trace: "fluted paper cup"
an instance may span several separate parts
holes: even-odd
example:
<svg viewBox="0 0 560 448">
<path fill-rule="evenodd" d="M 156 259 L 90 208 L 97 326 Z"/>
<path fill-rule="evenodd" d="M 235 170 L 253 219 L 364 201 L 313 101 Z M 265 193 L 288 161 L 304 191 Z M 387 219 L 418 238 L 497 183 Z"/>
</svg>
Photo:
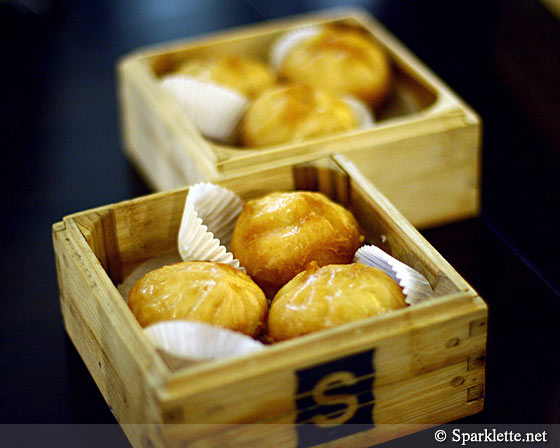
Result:
<svg viewBox="0 0 560 448">
<path fill-rule="evenodd" d="M 227 248 L 233 232 L 237 218 L 242 211 L 242 202 L 240 198 L 228 189 L 208 183 L 200 183 L 190 188 L 186 201 L 178 237 L 178 250 L 183 261 L 210 261 L 228 264 L 238 269 L 245 271 Z"/>
<path fill-rule="evenodd" d="M 186 75 L 178 74 L 164 76 L 161 82 L 162 89 L 173 95 L 203 135 L 224 143 L 230 143 L 234 141 L 239 130 L 240 121 L 249 105 L 249 101 L 246 96 L 232 89 L 210 82 L 202 81 Z"/>
<path fill-rule="evenodd" d="M 285 58 L 291 50 L 301 43 L 317 35 L 321 32 L 321 26 L 308 26 L 306 27 L 297 29 L 287 32 L 281 36 L 272 44 L 269 56 L 271 66 L 277 71 L 279 70 Z"/>
<path fill-rule="evenodd" d="M 379 268 L 387 274 L 402 287 L 405 295 L 405 301 L 410 305 L 418 304 L 433 297 L 434 294 L 430 284 L 422 274 L 396 259 L 377 247 L 372 245 L 361 246 L 355 254 L 354 261 L 373 267 Z"/>
<path fill-rule="evenodd" d="M 177 320 L 156 323 L 144 329 L 145 333 L 161 354 L 171 368 L 177 368 L 192 364 L 255 352 L 264 348 L 263 344 L 243 334 L 227 329 L 201 322 Z"/>
</svg>

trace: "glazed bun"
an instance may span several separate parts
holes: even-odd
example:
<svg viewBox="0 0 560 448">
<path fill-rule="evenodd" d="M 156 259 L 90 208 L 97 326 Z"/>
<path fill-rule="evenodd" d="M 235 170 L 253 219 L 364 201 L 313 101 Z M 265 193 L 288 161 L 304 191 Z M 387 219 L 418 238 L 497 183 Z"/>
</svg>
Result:
<svg viewBox="0 0 560 448">
<path fill-rule="evenodd" d="M 142 327 L 164 320 L 181 319 L 204 322 L 243 333 L 250 336 L 255 336 L 263 326 L 267 312 L 267 302 L 263 292 L 246 274 L 226 264 L 210 262 L 189 261 L 168 265 L 150 272 L 142 277 L 132 288 L 128 297 L 128 305 Z"/>
<path fill-rule="evenodd" d="M 297 191 L 298 192 L 272 193 L 264 197 L 246 202 L 236 224 L 231 241 L 232 252 L 256 283 L 270 296 L 313 261 L 320 265 L 350 263 L 357 249 L 362 245 L 364 238 L 352 213 L 320 193 L 313 192 Z"/>
<path fill-rule="evenodd" d="M 292 82 L 307 83 L 316 87 L 352 94 L 368 103 L 374 108 L 379 106 L 385 99 L 390 91 L 391 79 L 391 70 L 389 60 L 383 49 L 366 34 L 356 29 L 348 27 L 323 26 L 317 34 L 307 38 L 293 46 L 284 57 L 279 68 L 279 76 Z"/>
<path fill-rule="evenodd" d="M 273 85 L 276 81 L 275 76 L 270 68 L 262 62 L 251 58 L 236 56 L 225 56 L 223 57 L 197 59 L 197 58 L 188 59 L 178 65 L 175 71 L 179 74 L 187 75 L 202 81 L 213 82 L 222 86 L 230 88 L 246 95 L 250 98 L 254 97 L 263 90 Z"/>
<path fill-rule="evenodd" d="M 405 298 L 401 289 L 391 278 L 379 269 L 357 263 L 342 265 L 330 265 L 320 268 L 316 263 L 312 263 L 282 288 L 274 298 L 269 311 L 268 326 L 268 335 L 272 341 L 281 341 L 361 319 L 377 315 L 406 306 Z"/>
<path fill-rule="evenodd" d="M 243 146 L 254 147 L 301 141 L 314 137 L 318 137 L 358 128 L 358 121 L 351 108 L 340 96 L 331 92 L 300 84 L 295 84 L 275 87 L 264 91 L 249 107 L 242 122 L 241 131 L 241 142 Z"/>
</svg>

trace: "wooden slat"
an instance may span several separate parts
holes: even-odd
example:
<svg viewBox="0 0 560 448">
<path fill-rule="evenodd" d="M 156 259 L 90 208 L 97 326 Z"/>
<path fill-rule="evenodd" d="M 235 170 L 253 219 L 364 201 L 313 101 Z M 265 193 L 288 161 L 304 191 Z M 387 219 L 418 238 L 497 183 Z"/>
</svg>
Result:
<svg viewBox="0 0 560 448">
<path fill-rule="evenodd" d="M 481 353 L 485 346 L 485 334 L 469 338 L 470 322 L 486 317 L 486 308 L 471 297 L 449 300 L 442 299 L 433 306 L 415 307 L 353 324 L 274 346 L 252 356 L 250 361 L 246 360 L 188 370 L 171 377 L 167 386 L 159 395 L 164 411 L 193 423 L 205 422 L 212 423 L 249 422 L 268 414 L 273 416 L 293 412 L 295 383 L 294 370 L 303 368 L 375 347 L 375 387 L 389 384 L 439 369 L 447 365 L 467 359 L 470 354 Z M 457 345 L 446 347 L 446 343 L 454 338 L 460 341 Z"/>
<path fill-rule="evenodd" d="M 382 387 L 375 387 L 373 391 L 373 420 L 376 429 L 370 430 L 363 423 L 364 432 L 319 446 L 363 446 L 369 446 L 434 425 L 478 412 L 482 409 L 483 400 L 468 401 L 468 388 L 475 384 L 480 385 L 484 380 L 484 368 L 468 372 L 465 361 L 432 372 Z M 276 419 L 272 418 L 267 422 L 236 425 L 193 424 L 185 425 L 176 424 L 164 425 L 162 431 L 168 443 L 191 442 L 188 446 L 218 446 L 216 444 L 240 446 L 254 446 L 256 437 L 269 441 L 266 446 L 296 446 L 298 438 L 293 414 Z"/>
<path fill-rule="evenodd" d="M 95 257 L 77 226 L 72 220 L 67 220 L 63 223 L 53 227 L 53 240 L 58 270 L 61 306 L 67 330 L 104 396 L 120 421 L 140 422 L 157 421 L 158 416 L 154 409 L 154 391 L 169 371 L 141 331 L 140 327 L 132 316 L 120 295 Z"/>
<path fill-rule="evenodd" d="M 426 228 L 478 214 L 480 203 L 480 150 L 480 133 L 478 125 L 470 125 L 442 132 L 429 132 L 409 138 L 401 138 L 386 142 L 376 144 L 372 142 L 368 149 L 344 153 L 344 156 L 358 167 L 362 174 L 375 184 L 403 214 L 418 227 Z M 422 157 L 417 156 L 422 152 Z"/>
<path fill-rule="evenodd" d="M 358 151 L 366 151 L 370 148 L 396 141 L 410 139 L 424 135 L 443 134 L 458 127 L 466 127 L 464 115 L 460 111 L 454 110 L 449 111 L 438 109 L 438 113 L 433 115 L 416 115 L 393 118 L 379 123 L 374 129 L 352 131 L 302 142 L 281 145 L 275 148 L 265 148 L 257 150 L 228 150 L 216 148 L 221 160 L 216 166 L 220 173 L 230 173 L 241 177 L 257 167 L 261 170 L 280 164 L 294 164 L 304 162 L 321 156 Z M 416 148 L 415 156 L 421 155 L 421 148 Z M 373 163 L 371 158 L 367 164 Z"/>
</svg>

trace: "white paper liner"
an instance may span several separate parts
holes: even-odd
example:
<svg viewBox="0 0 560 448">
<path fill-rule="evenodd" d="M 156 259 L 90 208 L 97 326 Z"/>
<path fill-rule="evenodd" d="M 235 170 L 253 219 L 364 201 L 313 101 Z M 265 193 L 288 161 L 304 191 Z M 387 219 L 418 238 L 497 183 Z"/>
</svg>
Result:
<svg viewBox="0 0 560 448">
<path fill-rule="evenodd" d="M 186 201 L 178 237 L 178 250 L 183 260 L 220 262 L 228 264 L 245 272 L 238 261 L 222 242 L 229 244 L 237 218 L 241 212 L 242 202 L 240 198 L 228 189 L 208 183 L 199 183 L 190 188 Z"/>
<path fill-rule="evenodd" d="M 137 281 L 146 274 L 151 271 L 173 263 L 180 262 L 181 258 L 179 254 L 175 252 L 167 254 L 149 259 L 145 262 L 138 266 L 135 270 L 131 272 L 123 282 L 116 287 L 125 300 L 127 301 L 129 292 Z"/>
<path fill-rule="evenodd" d="M 264 348 L 263 344 L 241 333 L 205 323 L 182 320 L 173 320 L 156 323 L 143 330 L 153 344 L 157 347 L 170 367 L 177 367 L 191 363 L 196 363 L 250 353 Z"/>
<path fill-rule="evenodd" d="M 379 268 L 387 274 L 403 288 L 403 292 L 406 296 L 405 301 L 410 305 L 418 304 L 433 297 L 433 291 L 427 279 L 421 274 L 388 254 L 376 246 L 371 245 L 361 246 L 355 254 L 354 261 L 373 267 Z"/>
<path fill-rule="evenodd" d="M 187 75 L 173 74 L 163 78 L 161 82 L 162 88 L 174 96 L 203 135 L 225 143 L 232 142 L 238 133 L 239 123 L 250 103 L 246 96 L 232 89 L 209 82 L 201 81 Z"/>
<path fill-rule="evenodd" d="M 370 109 L 364 102 L 352 95 L 344 95 L 343 100 L 351 109 L 357 120 L 359 129 L 366 129 L 375 126 L 375 120 L 373 112 Z"/>
<path fill-rule="evenodd" d="M 313 37 L 321 32 L 321 27 L 315 25 L 286 32 L 274 42 L 271 47 L 269 59 L 270 59 L 270 64 L 274 70 L 278 71 L 288 53 L 296 46 L 302 42 Z"/>
</svg>

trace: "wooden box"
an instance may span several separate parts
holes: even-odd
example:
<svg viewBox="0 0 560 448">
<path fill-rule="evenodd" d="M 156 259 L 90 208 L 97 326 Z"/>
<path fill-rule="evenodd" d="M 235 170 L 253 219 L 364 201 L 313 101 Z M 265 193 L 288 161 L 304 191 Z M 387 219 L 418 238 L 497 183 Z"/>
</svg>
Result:
<svg viewBox="0 0 560 448">
<path fill-rule="evenodd" d="M 279 166 L 287 166 L 315 159 L 321 155 L 344 154 L 357 165 L 415 226 L 425 227 L 475 215 L 479 208 L 479 151 L 481 127 L 479 117 L 413 55 L 374 19 L 362 11 L 351 10 L 318 13 L 252 26 L 207 37 L 139 50 L 124 57 L 118 65 L 119 94 L 123 140 L 126 153 L 150 185 L 157 190 L 171 189 L 203 180 L 218 181 Z M 301 143 L 251 149 L 219 145 L 202 136 L 176 102 L 161 88 L 158 76 L 172 68 L 177 61 L 192 56 L 235 54 L 251 56 L 266 60 L 271 43 L 285 31 L 306 24 L 335 23 L 357 26 L 365 30 L 386 49 L 392 61 L 394 80 L 393 92 L 388 102 L 378 115 L 376 128 L 342 133 Z"/>
<path fill-rule="evenodd" d="M 187 188 L 159 193 L 70 215 L 52 227 L 62 311 L 66 329 L 111 409 L 134 446 L 264 446 L 331 446 L 369 446 L 433 425 L 450 421 L 481 411 L 484 398 L 487 307 L 481 298 L 367 179 L 342 155 L 290 167 L 281 167 L 220 183 L 247 198 L 278 189 L 301 189 L 322 191 L 354 212 L 368 240 L 424 274 L 434 288 L 437 297 L 425 303 L 273 345 L 252 354 L 171 370 L 148 340 L 115 286 L 140 261 L 174 251 Z"/>
</svg>

